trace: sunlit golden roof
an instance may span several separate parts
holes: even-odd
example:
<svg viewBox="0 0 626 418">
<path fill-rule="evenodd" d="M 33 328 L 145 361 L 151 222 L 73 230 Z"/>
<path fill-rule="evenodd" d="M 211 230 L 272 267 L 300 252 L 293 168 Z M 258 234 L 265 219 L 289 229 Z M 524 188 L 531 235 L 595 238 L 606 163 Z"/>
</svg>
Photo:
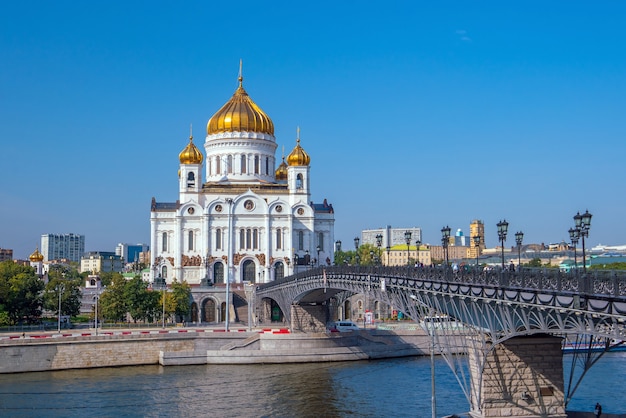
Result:
<svg viewBox="0 0 626 418">
<path fill-rule="evenodd" d="M 308 166 L 310 163 L 310 158 L 309 156 L 300 145 L 299 128 L 298 129 L 297 143 L 296 146 L 291 152 L 287 158 L 287 162 L 289 166 Z"/>
<path fill-rule="evenodd" d="M 193 143 L 193 137 L 191 134 L 189 138 L 189 144 L 185 148 L 179 155 L 179 159 L 181 164 L 202 164 L 203 160 L 203 155 L 197 147 Z"/>
<path fill-rule="evenodd" d="M 287 169 L 288 167 L 285 161 L 285 157 L 283 157 L 281 164 L 280 164 L 275 172 L 275 179 L 279 181 L 288 179 L 288 171 Z"/>
<path fill-rule="evenodd" d="M 40 262 L 44 260 L 44 256 L 39 252 L 38 247 L 29 257 L 30 261 L 35 262 Z"/>
<path fill-rule="evenodd" d="M 254 132 L 274 135 L 274 126 L 272 121 L 249 96 L 242 86 L 243 77 L 239 75 L 239 86 L 229 101 L 217 112 L 211 117 L 207 125 L 207 135 L 216 134 L 226 132 Z"/>
</svg>

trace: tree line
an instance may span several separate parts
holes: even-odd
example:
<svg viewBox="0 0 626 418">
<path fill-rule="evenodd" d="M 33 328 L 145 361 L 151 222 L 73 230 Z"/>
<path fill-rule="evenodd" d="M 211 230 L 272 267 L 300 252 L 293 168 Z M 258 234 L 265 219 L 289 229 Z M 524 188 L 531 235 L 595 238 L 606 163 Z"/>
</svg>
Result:
<svg viewBox="0 0 626 418">
<path fill-rule="evenodd" d="M 79 273 L 76 268 L 59 265 L 50 266 L 47 284 L 37 276 L 34 268 L 9 261 L 0 262 L 0 326 L 40 323 L 45 317 L 64 315 L 75 317 L 79 316 L 84 290 L 84 285 L 88 273 Z M 128 280 L 119 273 L 101 273 L 101 286 L 98 290 L 98 320 L 117 321 L 150 322 L 173 318 L 177 321 L 183 321 L 190 314 L 191 290 L 187 283 L 174 281 L 167 292 L 155 290 L 138 275 Z M 95 312 L 93 308 L 89 318 L 95 318 Z"/>
</svg>

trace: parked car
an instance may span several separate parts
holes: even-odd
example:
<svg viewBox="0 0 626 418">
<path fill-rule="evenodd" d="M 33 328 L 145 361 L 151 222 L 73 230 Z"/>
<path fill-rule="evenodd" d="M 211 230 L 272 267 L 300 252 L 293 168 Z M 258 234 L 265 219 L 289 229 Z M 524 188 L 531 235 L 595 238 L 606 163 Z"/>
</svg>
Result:
<svg viewBox="0 0 626 418">
<path fill-rule="evenodd" d="M 328 328 L 330 332 L 340 332 L 357 331 L 360 329 L 354 322 L 350 321 L 339 321 L 332 323 Z"/>
</svg>

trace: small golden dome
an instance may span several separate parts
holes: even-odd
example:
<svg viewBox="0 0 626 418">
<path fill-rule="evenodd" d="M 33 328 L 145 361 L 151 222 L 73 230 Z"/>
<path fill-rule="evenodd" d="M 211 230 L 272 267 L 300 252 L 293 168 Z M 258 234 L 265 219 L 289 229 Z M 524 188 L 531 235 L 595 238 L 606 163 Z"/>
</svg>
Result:
<svg viewBox="0 0 626 418">
<path fill-rule="evenodd" d="M 193 143 L 193 136 L 189 136 L 189 143 L 186 147 L 179 155 L 179 159 L 181 164 L 202 164 L 203 160 L 203 155 L 199 150 Z"/>
<path fill-rule="evenodd" d="M 300 145 L 300 140 L 298 137 L 296 147 L 292 151 L 287 158 L 287 162 L 289 166 L 308 166 L 310 163 L 310 158 L 309 156 Z"/>
<path fill-rule="evenodd" d="M 209 119 L 207 126 L 207 133 L 208 135 L 226 132 L 256 132 L 274 135 L 274 126 L 272 121 L 249 96 L 242 86 L 243 77 L 239 75 L 239 86 L 229 101 Z"/>
<path fill-rule="evenodd" d="M 39 251 L 37 247 L 36 249 L 29 257 L 30 261 L 33 262 L 42 262 L 44 259 L 44 257 Z"/>
<path fill-rule="evenodd" d="M 282 162 L 279 166 L 275 172 L 275 176 L 276 180 L 280 180 L 279 181 L 288 179 L 288 174 L 287 167 L 288 167 L 285 161 L 285 157 L 283 157 Z"/>
</svg>

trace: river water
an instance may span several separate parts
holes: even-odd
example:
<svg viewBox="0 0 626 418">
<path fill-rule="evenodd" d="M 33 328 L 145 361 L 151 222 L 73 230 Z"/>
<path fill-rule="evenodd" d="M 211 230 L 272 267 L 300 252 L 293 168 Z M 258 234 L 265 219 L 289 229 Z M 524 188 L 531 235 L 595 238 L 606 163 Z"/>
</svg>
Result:
<svg viewBox="0 0 626 418">
<path fill-rule="evenodd" d="M 0 375 L 0 416 L 9 417 L 309 417 L 431 417 L 430 357 L 414 357 L 388 360 L 288 365 L 248 365 L 236 366 L 214 365 L 171 367 L 147 366 Z M 591 411 L 596 402 L 601 402 L 605 413 L 626 413 L 624 397 L 626 393 L 626 352 L 606 354 L 588 373 L 569 406 L 568 410 Z M 436 393 L 438 417 L 467 412 L 469 406 L 452 372 L 441 358 L 436 358 Z M 566 355 L 564 362 L 567 371 L 571 357 Z"/>
</svg>

